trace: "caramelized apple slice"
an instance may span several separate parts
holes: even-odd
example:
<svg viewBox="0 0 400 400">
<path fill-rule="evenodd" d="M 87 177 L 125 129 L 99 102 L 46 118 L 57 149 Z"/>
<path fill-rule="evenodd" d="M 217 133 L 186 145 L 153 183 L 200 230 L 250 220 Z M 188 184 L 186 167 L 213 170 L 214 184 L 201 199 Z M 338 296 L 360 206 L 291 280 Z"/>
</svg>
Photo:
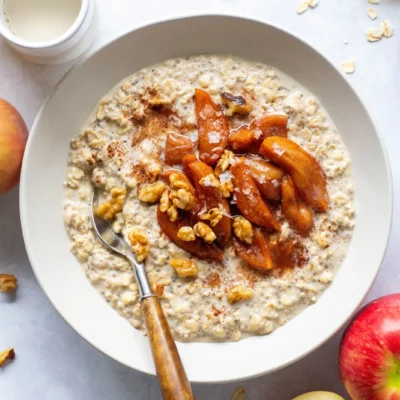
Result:
<svg viewBox="0 0 400 400">
<path fill-rule="evenodd" d="M 287 137 L 287 115 L 276 115 L 268 115 L 255 119 L 248 125 L 242 126 L 231 132 L 229 139 L 229 144 L 232 149 L 237 150 L 256 152 L 264 139 L 270 136 L 274 136 Z"/>
<path fill-rule="evenodd" d="M 272 200 L 279 200 L 281 197 L 281 181 L 285 173 L 283 170 L 266 161 L 263 159 L 256 157 L 246 157 L 246 165 L 250 167 L 251 173 L 256 182 L 258 188 L 265 198 Z"/>
<path fill-rule="evenodd" d="M 197 125 L 199 137 L 199 145 L 200 159 L 208 165 L 214 165 L 218 160 L 224 151 L 228 141 L 229 131 L 228 122 L 225 115 L 221 109 L 211 98 L 208 93 L 200 89 L 195 89 L 195 110 L 197 118 Z"/>
<path fill-rule="evenodd" d="M 252 176 L 250 168 L 246 164 L 244 158 L 238 158 L 236 164 L 231 166 L 230 171 L 233 175 L 234 193 L 234 198 L 236 198 L 236 204 L 241 213 L 252 223 L 263 226 L 270 230 L 280 231 L 281 229 L 279 222 L 275 219 L 266 203 L 265 203 L 257 186 L 255 180 Z"/>
<path fill-rule="evenodd" d="M 183 161 L 186 174 L 190 177 L 195 187 L 197 206 L 193 211 L 195 215 L 196 220 L 200 220 L 199 215 L 207 213 L 211 209 L 216 208 L 221 209 L 223 216 L 219 223 L 212 228 L 217 237 L 218 243 L 223 247 L 228 241 L 231 234 L 231 227 L 229 203 L 218 188 L 210 186 L 203 186 L 200 184 L 200 180 L 208 175 L 213 174 L 213 169 L 203 162 L 199 160 L 193 154 L 185 157 Z"/>
<path fill-rule="evenodd" d="M 188 137 L 174 132 L 168 132 L 167 135 L 166 141 L 165 160 L 166 164 L 171 165 L 181 164 L 184 156 L 193 152 L 195 145 Z"/>
<path fill-rule="evenodd" d="M 208 244 L 201 239 L 197 238 L 193 241 L 183 241 L 178 236 L 179 229 L 186 226 L 190 226 L 188 222 L 183 219 L 180 219 L 174 222 L 171 221 L 168 215 L 160 210 L 158 206 L 157 213 L 158 222 L 163 233 L 173 242 L 178 246 L 202 259 L 217 261 L 222 261 L 222 253 L 217 247 L 211 244 Z"/>
<path fill-rule="evenodd" d="M 251 266 L 254 268 L 262 270 L 269 270 L 273 268 L 272 256 L 269 248 L 268 239 L 264 233 L 260 228 L 255 228 L 254 231 L 253 241 L 252 244 L 247 244 L 235 237 L 233 237 L 233 246 L 236 254 Z"/>
<path fill-rule="evenodd" d="M 313 219 L 312 214 L 310 210 L 304 202 L 299 197 L 296 189 L 290 176 L 286 175 L 282 181 L 282 212 L 292 228 L 298 232 L 303 235 L 307 235 L 313 226 Z"/>
<path fill-rule="evenodd" d="M 289 173 L 301 197 L 306 203 L 320 212 L 326 212 L 329 206 L 329 198 L 326 186 L 326 182 L 324 174 L 317 160 L 299 146 L 294 142 L 286 138 L 276 137 L 269 137 L 264 140 L 259 150 L 260 154 L 266 157 Z"/>
</svg>

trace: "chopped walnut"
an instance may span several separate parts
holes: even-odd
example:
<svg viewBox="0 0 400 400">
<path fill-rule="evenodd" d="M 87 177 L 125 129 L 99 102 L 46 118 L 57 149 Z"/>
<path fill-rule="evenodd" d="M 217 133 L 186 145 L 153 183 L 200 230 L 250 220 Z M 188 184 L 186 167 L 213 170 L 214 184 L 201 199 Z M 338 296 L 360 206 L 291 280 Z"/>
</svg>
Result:
<svg viewBox="0 0 400 400">
<path fill-rule="evenodd" d="M 106 220 L 108 219 L 112 219 L 118 212 L 122 211 L 124 203 L 126 196 L 126 187 L 116 187 L 110 190 L 111 198 L 110 200 L 99 205 L 97 209 L 97 215 L 101 218 Z"/>
<path fill-rule="evenodd" d="M 232 304 L 232 303 L 243 300 L 247 300 L 252 298 L 254 294 L 254 292 L 252 289 L 248 288 L 241 284 L 239 284 L 229 288 L 227 292 L 227 298 L 228 302 Z"/>
<path fill-rule="evenodd" d="M 1 352 L 0 353 L 0 367 L 1 367 L 9 360 L 13 360 L 15 357 L 15 352 L 13 348 L 10 348 Z"/>
<path fill-rule="evenodd" d="M 231 162 L 234 158 L 234 153 L 226 149 L 220 158 L 215 168 L 214 172 L 215 176 L 219 177 L 220 175 L 228 169 Z"/>
<path fill-rule="evenodd" d="M 170 264 L 175 270 L 179 277 L 193 277 L 197 276 L 198 272 L 198 268 L 195 262 L 192 260 L 180 258 L 178 259 L 172 259 L 170 260 Z"/>
<path fill-rule="evenodd" d="M 150 182 L 155 182 L 162 172 L 160 165 L 153 163 L 154 164 L 150 164 L 146 169 L 146 172 Z"/>
<path fill-rule="evenodd" d="M 232 400 L 244 400 L 245 396 L 245 389 L 243 387 L 240 387 L 236 388 L 232 396 Z"/>
<path fill-rule="evenodd" d="M 185 227 L 181 227 L 178 232 L 177 234 L 178 238 L 184 241 L 193 241 L 197 238 L 195 238 L 195 233 L 192 227 L 187 226 Z"/>
<path fill-rule="evenodd" d="M 9 292 L 15 290 L 17 286 L 17 279 L 14 275 L 4 274 L 0 274 L 0 292 Z"/>
<path fill-rule="evenodd" d="M 171 206 L 171 202 L 169 197 L 170 193 L 170 191 L 165 189 L 161 196 L 160 201 L 160 211 L 162 212 L 166 212 Z"/>
<path fill-rule="evenodd" d="M 218 188 L 220 187 L 220 183 L 217 177 L 213 174 L 209 174 L 201 179 L 199 182 L 201 186 L 206 187 L 213 187 Z"/>
<path fill-rule="evenodd" d="M 169 178 L 170 182 L 171 189 L 176 190 L 180 189 L 189 190 L 189 187 L 187 183 L 183 180 L 181 180 L 178 174 L 172 173 Z"/>
<path fill-rule="evenodd" d="M 173 204 L 177 207 L 184 210 L 190 210 L 193 208 L 195 200 L 194 196 L 187 190 L 182 188 L 182 189 L 175 190 L 171 191 L 170 195 L 170 199 L 171 199 Z"/>
<path fill-rule="evenodd" d="M 178 218 L 178 208 L 174 205 L 173 205 L 167 210 L 167 214 L 172 222 L 176 221 Z"/>
<path fill-rule="evenodd" d="M 158 297 L 162 297 L 164 290 L 164 285 L 160 283 L 155 282 L 151 284 L 151 286 L 153 293 L 155 293 Z"/>
<path fill-rule="evenodd" d="M 130 242 L 132 247 L 132 251 L 136 254 L 136 257 L 138 262 L 142 262 L 147 256 L 149 251 L 150 245 L 147 237 L 137 228 L 134 228 L 130 230 L 128 234 L 128 238 Z"/>
<path fill-rule="evenodd" d="M 143 186 L 139 189 L 138 193 L 138 197 L 140 201 L 150 203 L 154 203 L 160 200 L 160 199 L 162 195 L 165 190 L 165 184 L 162 182 L 157 182 L 155 183 Z"/>
<path fill-rule="evenodd" d="M 207 213 L 200 215 L 200 219 L 202 220 L 206 220 L 210 221 L 210 225 L 213 227 L 214 227 L 220 222 L 223 217 L 222 211 L 218 208 L 211 208 Z"/>
<path fill-rule="evenodd" d="M 241 115 L 249 114 L 251 110 L 251 106 L 246 100 L 243 96 L 235 96 L 227 92 L 223 92 L 220 96 L 221 96 L 222 104 L 227 107 L 226 114 L 227 116 L 231 116 L 236 113 L 237 114 L 243 114 Z"/>
<path fill-rule="evenodd" d="M 234 188 L 232 180 L 231 179 L 222 183 L 221 184 L 219 189 L 224 197 L 230 197 L 231 194 L 234 190 Z"/>
<path fill-rule="evenodd" d="M 251 244 L 253 239 L 253 229 L 252 225 L 247 219 L 242 216 L 238 216 L 233 219 L 233 226 L 234 234 L 242 241 L 248 244 Z"/>
<path fill-rule="evenodd" d="M 208 243 L 212 243 L 216 238 L 216 236 L 212 229 L 206 224 L 201 222 L 199 222 L 195 224 L 193 228 L 195 235 L 201 237 L 204 241 Z"/>
</svg>

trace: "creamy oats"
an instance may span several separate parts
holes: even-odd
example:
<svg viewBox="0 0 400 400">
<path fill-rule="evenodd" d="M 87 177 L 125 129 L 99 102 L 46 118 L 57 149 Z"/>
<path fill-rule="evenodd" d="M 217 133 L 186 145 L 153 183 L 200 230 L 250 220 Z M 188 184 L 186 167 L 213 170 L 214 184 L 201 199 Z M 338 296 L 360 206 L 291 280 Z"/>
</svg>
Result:
<svg viewBox="0 0 400 400">
<path fill-rule="evenodd" d="M 147 241 L 135 243 L 146 257 L 147 271 L 154 290 L 160 296 L 162 305 L 176 339 L 184 341 L 198 341 L 211 340 L 236 341 L 246 336 L 267 334 L 282 325 L 306 307 L 314 303 L 334 278 L 335 273 L 345 257 L 354 226 L 353 187 L 349 154 L 337 130 L 318 100 L 304 88 L 283 74 L 266 65 L 228 56 L 204 55 L 195 57 L 174 59 L 140 70 L 117 85 L 100 102 L 79 133 L 72 139 L 65 187 L 64 220 L 71 242 L 71 250 L 81 263 L 88 278 L 110 304 L 136 328 L 144 330 L 139 301 L 138 287 L 128 262 L 104 248 L 94 235 L 90 221 L 90 201 L 94 187 L 100 189 L 104 200 L 110 202 L 112 189 L 118 188 L 110 204 L 102 212 L 113 214 L 112 225 L 114 230 L 127 236 L 144 235 Z M 137 191 L 145 184 L 163 182 L 158 176 L 166 169 L 164 152 L 167 132 L 174 131 L 196 142 L 198 138 L 193 98 L 195 88 L 201 88 L 210 94 L 216 103 L 221 103 L 220 92 L 240 93 L 250 100 L 252 109 L 249 117 L 234 117 L 229 120 L 233 128 L 264 114 L 286 114 L 288 118 L 288 137 L 317 159 L 326 175 L 330 206 L 326 213 L 313 213 L 314 226 L 309 236 L 301 239 L 305 262 L 301 266 L 262 273 L 253 269 L 238 257 L 230 244 L 225 248 L 223 263 L 201 260 L 178 247 L 162 234 L 157 221 L 156 210 L 160 200 L 172 221 L 177 210 L 170 209 L 168 196 L 160 199 L 161 193 L 141 193 L 141 196 L 154 196 L 155 204 L 140 202 Z M 289 237 L 299 237 L 286 222 L 282 223 L 282 231 L 275 237 L 283 242 Z M 220 182 L 229 181 L 229 171 L 219 173 Z M 194 261 L 186 264 L 179 259 Z"/>
</svg>

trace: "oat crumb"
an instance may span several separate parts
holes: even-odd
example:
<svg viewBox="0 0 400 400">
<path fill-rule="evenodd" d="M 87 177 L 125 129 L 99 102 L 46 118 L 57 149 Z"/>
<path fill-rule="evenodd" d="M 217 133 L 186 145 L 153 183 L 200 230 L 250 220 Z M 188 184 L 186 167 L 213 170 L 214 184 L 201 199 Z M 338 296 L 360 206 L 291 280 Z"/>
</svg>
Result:
<svg viewBox="0 0 400 400">
<path fill-rule="evenodd" d="M 367 40 L 370 42 L 375 42 L 381 40 L 384 33 L 383 29 L 379 28 L 370 28 L 366 30 Z"/>
<path fill-rule="evenodd" d="M 314 8 L 319 4 L 319 0 L 308 0 L 308 6 Z"/>
<path fill-rule="evenodd" d="M 236 388 L 232 396 L 232 400 L 244 400 L 245 394 L 245 389 L 243 387 L 240 387 Z"/>
<path fill-rule="evenodd" d="M 370 19 L 373 20 L 377 18 L 378 17 L 378 13 L 372 8 L 368 8 L 367 10 L 367 14 Z"/>
<path fill-rule="evenodd" d="M 301 14 L 308 10 L 309 7 L 307 2 L 304 2 L 300 3 L 297 7 L 296 12 L 299 14 Z"/>
<path fill-rule="evenodd" d="M 347 74 L 351 74 L 355 72 L 355 70 L 356 66 L 355 61 L 351 60 L 347 60 L 347 61 L 342 62 L 341 67 L 342 65 L 342 70 Z"/>
<path fill-rule="evenodd" d="M 380 4 L 380 0 L 368 0 L 368 3 L 373 4 Z"/>
</svg>

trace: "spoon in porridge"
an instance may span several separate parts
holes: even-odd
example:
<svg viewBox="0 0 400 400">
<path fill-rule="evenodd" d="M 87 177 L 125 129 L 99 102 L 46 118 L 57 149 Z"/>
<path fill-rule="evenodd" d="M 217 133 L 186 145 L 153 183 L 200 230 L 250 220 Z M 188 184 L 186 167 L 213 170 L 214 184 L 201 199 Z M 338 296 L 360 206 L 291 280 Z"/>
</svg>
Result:
<svg viewBox="0 0 400 400">
<path fill-rule="evenodd" d="M 141 307 L 149 341 L 163 397 L 166 400 L 193 400 L 195 399 L 188 379 L 177 349 L 166 318 L 163 311 L 158 298 L 152 291 L 149 283 L 144 264 L 137 261 L 136 257 L 132 251 L 130 246 L 122 235 L 115 233 L 109 223 L 97 216 L 98 200 L 98 192 L 94 191 L 91 207 L 91 217 L 94 230 L 98 237 L 104 245 L 116 253 L 126 258 L 129 262 L 135 273 L 141 295 L 140 300 Z"/>
</svg>

